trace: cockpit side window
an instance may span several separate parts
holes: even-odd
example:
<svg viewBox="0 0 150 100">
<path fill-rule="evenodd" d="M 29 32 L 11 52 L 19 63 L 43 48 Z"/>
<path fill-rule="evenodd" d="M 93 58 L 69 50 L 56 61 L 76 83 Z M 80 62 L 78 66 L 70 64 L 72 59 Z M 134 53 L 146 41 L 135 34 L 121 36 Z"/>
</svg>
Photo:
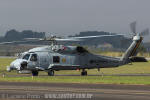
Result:
<svg viewBox="0 0 150 100">
<path fill-rule="evenodd" d="M 30 61 L 37 61 L 37 54 L 32 54 L 31 59 L 30 57 Z"/>
<path fill-rule="evenodd" d="M 28 60 L 30 56 L 30 54 L 25 54 L 27 55 L 24 55 L 22 59 Z"/>
</svg>

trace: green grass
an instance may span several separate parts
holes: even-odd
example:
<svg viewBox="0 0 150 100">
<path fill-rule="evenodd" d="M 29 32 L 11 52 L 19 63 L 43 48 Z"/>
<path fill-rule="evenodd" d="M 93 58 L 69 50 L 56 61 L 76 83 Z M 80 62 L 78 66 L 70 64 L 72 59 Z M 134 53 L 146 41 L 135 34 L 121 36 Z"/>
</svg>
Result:
<svg viewBox="0 0 150 100">
<path fill-rule="evenodd" d="M 105 77 L 99 76 L 52 76 L 54 77 L 46 76 L 40 76 L 36 77 L 10 77 L 0 78 L 0 81 L 15 82 L 36 82 L 53 83 L 82 83 L 103 84 L 101 83 L 110 84 L 141 84 L 150 85 L 150 77 L 146 76 L 145 77 L 143 76 L 137 76 L 139 77 L 135 76 L 130 77 L 128 76 L 103 76 Z"/>
<path fill-rule="evenodd" d="M 14 60 L 15 59 L 9 58 L 0 58 L 0 81 L 18 82 L 42 82 L 65 83 L 94 83 L 98 84 L 103 83 L 112 84 L 149 84 L 150 86 L 150 76 L 101 76 L 102 72 L 104 74 L 140 74 L 150 74 L 150 62 L 136 63 L 131 64 L 133 65 L 126 65 L 116 68 L 111 68 L 105 69 L 107 68 L 102 69 L 99 73 L 96 69 L 88 70 L 87 70 L 89 75 L 90 74 L 98 75 L 100 76 L 52 76 L 54 77 L 46 76 L 42 76 L 48 74 L 45 72 L 40 72 L 40 76 L 31 78 L 31 75 L 26 76 L 22 76 L 22 74 L 17 74 L 16 71 L 10 72 L 6 72 L 6 65 L 7 67 L 10 63 L 10 62 Z M 81 71 L 73 71 L 67 70 L 69 71 L 56 71 L 55 73 L 56 75 L 60 74 L 67 75 L 67 74 L 72 75 L 80 75 Z M 2 75 L 4 72 L 6 75 L 3 79 Z M 17 75 L 17 77 L 11 77 L 11 75 Z"/>
</svg>

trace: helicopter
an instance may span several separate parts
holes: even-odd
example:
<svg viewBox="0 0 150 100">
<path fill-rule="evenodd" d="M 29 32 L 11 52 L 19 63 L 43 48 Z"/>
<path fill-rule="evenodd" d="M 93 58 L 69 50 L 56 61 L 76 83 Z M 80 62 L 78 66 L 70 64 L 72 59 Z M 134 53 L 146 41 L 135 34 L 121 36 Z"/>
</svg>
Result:
<svg viewBox="0 0 150 100">
<path fill-rule="evenodd" d="M 23 73 L 23 71 L 27 71 L 31 72 L 33 76 L 38 76 L 40 70 L 41 71 L 45 71 L 47 72 L 49 76 L 54 76 L 54 72 L 56 71 L 65 70 L 82 70 L 81 75 L 82 76 L 86 76 L 87 74 L 87 69 L 96 69 L 100 70 L 102 68 L 113 68 L 121 66 L 126 64 L 131 63 L 130 57 L 134 56 L 137 54 L 137 50 L 143 39 L 143 36 L 149 34 L 149 30 L 147 29 L 140 33 L 136 33 L 136 22 L 134 22 L 130 24 L 130 25 L 132 32 L 134 35 L 132 39 L 133 41 L 129 47 L 121 58 L 113 57 L 98 55 L 92 53 L 88 51 L 88 50 L 81 46 L 73 46 L 57 45 L 57 41 L 82 41 L 85 39 L 101 37 L 110 37 L 115 36 L 118 34 L 114 35 L 115 34 L 106 35 L 90 36 L 80 37 L 62 38 L 52 37 L 43 39 L 39 39 L 42 40 L 51 41 L 51 45 L 39 47 L 34 48 L 20 54 L 20 56 L 10 64 L 11 65 L 7 67 L 7 71 L 16 70 L 20 72 L 21 73 Z M 119 34 L 117 35 L 121 35 L 123 34 Z"/>
</svg>

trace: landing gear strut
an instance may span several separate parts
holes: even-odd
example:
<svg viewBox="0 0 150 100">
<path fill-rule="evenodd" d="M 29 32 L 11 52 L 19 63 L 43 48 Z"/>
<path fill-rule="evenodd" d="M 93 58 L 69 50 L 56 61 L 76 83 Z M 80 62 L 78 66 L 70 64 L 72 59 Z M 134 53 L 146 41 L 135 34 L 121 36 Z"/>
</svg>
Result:
<svg viewBox="0 0 150 100">
<path fill-rule="evenodd" d="M 38 76 L 38 71 L 32 71 L 32 76 Z"/>
<path fill-rule="evenodd" d="M 82 69 L 81 76 L 87 76 L 87 71 L 84 69 Z"/>
<path fill-rule="evenodd" d="M 54 71 L 53 70 L 49 70 L 48 72 L 48 76 L 54 76 Z"/>
</svg>

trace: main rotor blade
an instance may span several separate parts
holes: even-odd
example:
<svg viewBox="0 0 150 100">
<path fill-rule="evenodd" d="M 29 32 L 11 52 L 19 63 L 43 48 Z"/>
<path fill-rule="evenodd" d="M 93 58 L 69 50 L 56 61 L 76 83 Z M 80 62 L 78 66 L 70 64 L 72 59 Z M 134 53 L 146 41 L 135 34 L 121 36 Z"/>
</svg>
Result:
<svg viewBox="0 0 150 100">
<path fill-rule="evenodd" d="M 93 38 L 102 37 L 106 37 L 119 36 L 124 36 L 121 34 L 117 34 L 113 35 L 102 35 L 90 36 L 78 37 L 74 37 L 72 38 L 79 39 L 84 39 Z"/>
<path fill-rule="evenodd" d="M 79 39 L 72 38 L 68 39 L 70 38 L 66 39 L 68 38 L 64 39 L 59 38 L 61 39 L 57 38 L 56 38 L 53 40 L 60 41 L 83 41 Z"/>
<path fill-rule="evenodd" d="M 21 43 L 33 42 L 44 41 L 82 41 L 86 39 L 94 38 L 103 37 L 107 37 L 120 36 L 124 36 L 121 34 L 117 34 L 113 35 L 101 35 L 91 36 L 77 37 L 63 38 L 49 38 L 49 37 L 44 39 L 40 38 L 27 38 L 23 39 L 26 41 L 19 41 L 5 42 L 0 43 L 1 44 L 8 44 Z"/>
<path fill-rule="evenodd" d="M 24 38 L 24 40 L 29 41 L 36 41 L 45 40 L 42 38 Z"/>
<path fill-rule="evenodd" d="M 25 40 L 30 41 L 82 41 L 78 39 L 69 38 L 66 38 L 62 39 L 64 38 L 51 37 L 48 37 L 44 38 L 25 38 Z"/>
<path fill-rule="evenodd" d="M 135 21 L 130 24 L 131 32 L 135 34 L 133 35 L 136 35 L 136 26 L 137 22 Z"/>
<path fill-rule="evenodd" d="M 0 45 L 9 44 L 20 43 L 24 43 L 29 42 L 31 41 L 14 41 L 10 42 L 1 42 Z"/>
<path fill-rule="evenodd" d="M 54 40 L 59 41 L 83 41 L 85 39 L 95 38 L 102 37 L 106 37 L 119 36 L 124 36 L 121 34 L 118 34 L 114 35 L 102 35 L 90 36 L 78 37 L 64 38 L 65 39 L 58 38 L 54 38 Z"/>
<path fill-rule="evenodd" d="M 148 28 L 144 30 L 140 33 L 141 36 L 145 36 L 149 34 L 149 29 Z"/>
</svg>

